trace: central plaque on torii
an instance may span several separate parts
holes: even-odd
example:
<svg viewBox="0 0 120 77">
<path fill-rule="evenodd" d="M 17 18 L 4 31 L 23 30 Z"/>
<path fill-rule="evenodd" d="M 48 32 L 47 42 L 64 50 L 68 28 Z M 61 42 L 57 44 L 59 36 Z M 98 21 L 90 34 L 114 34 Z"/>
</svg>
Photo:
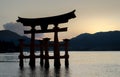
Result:
<svg viewBox="0 0 120 77">
<path fill-rule="evenodd" d="M 24 26 L 30 26 L 31 28 L 31 30 L 25 30 L 24 33 L 27 34 L 31 34 L 31 38 L 30 51 L 30 66 L 35 66 L 35 52 L 34 54 L 35 50 L 35 33 L 47 33 L 54 32 L 54 46 L 53 44 L 54 48 L 54 66 L 57 68 L 61 67 L 60 66 L 60 58 L 59 45 L 58 32 L 60 32 L 67 31 L 67 27 L 63 28 L 59 28 L 58 25 L 59 24 L 63 23 L 67 23 L 69 19 L 75 18 L 76 17 L 74 13 L 76 11 L 74 10 L 68 13 L 56 16 L 49 17 L 39 18 L 26 18 L 18 17 L 18 18 L 17 22 L 21 22 Z M 48 26 L 52 24 L 53 25 L 54 25 L 53 29 L 48 29 Z M 36 30 L 35 28 L 36 26 L 40 26 L 41 28 L 41 30 Z"/>
</svg>

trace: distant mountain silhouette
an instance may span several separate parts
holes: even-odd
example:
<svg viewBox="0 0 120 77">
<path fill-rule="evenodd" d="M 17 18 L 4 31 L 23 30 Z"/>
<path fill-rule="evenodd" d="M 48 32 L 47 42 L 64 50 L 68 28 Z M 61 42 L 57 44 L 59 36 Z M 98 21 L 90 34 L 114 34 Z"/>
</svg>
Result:
<svg viewBox="0 0 120 77">
<path fill-rule="evenodd" d="M 107 32 L 100 32 L 93 34 L 85 33 L 71 39 L 69 43 L 70 45 L 70 46 L 69 50 L 75 50 L 73 51 L 77 50 L 78 51 L 83 50 L 87 51 L 89 50 L 93 51 L 91 50 L 95 51 L 93 50 L 105 51 L 106 50 L 111 51 L 116 50 L 120 50 L 120 31 L 111 31 Z"/>
<path fill-rule="evenodd" d="M 71 39 L 70 38 L 69 45 L 69 50 L 74 51 L 108 51 L 106 50 L 111 51 L 120 51 L 120 31 L 111 31 L 107 32 L 100 32 L 93 34 L 86 33 L 82 34 L 79 35 Z M 30 42 L 30 38 L 29 38 L 25 36 L 21 36 L 11 31 L 7 30 L 4 30 L 0 31 L 0 41 L 8 42 L 12 42 L 16 45 L 20 44 L 19 43 L 19 41 L 18 40 L 22 38 L 26 40 L 25 43 L 29 44 L 28 43 Z M 39 42 L 37 41 L 36 41 L 37 43 Z"/>
<path fill-rule="evenodd" d="M 0 52 L 4 53 L 4 52 L 18 52 L 19 39 L 24 39 L 24 44 L 30 44 L 30 38 L 27 37 L 26 36 L 21 36 L 16 33 L 14 33 L 15 32 L 9 31 L 9 30 L 2 30 L 2 31 L 0 31 Z M 36 44 L 39 44 L 39 41 L 35 40 L 35 42 Z M 24 50 L 28 50 L 29 48 L 26 47 L 26 48 L 24 48 Z M 13 45 L 13 46 L 12 45 Z M 12 47 L 11 46 L 12 46 Z"/>
<path fill-rule="evenodd" d="M 8 30 L 3 30 L 1 31 L 0 32 L 0 41 L 11 42 L 15 42 L 13 43 L 18 44 L 19 43 L 19 39 L 25 39 L 29 40 L 30 39 L 25 36 L 21 36 L 16 33 L 13 32 Z"/>
</svg>

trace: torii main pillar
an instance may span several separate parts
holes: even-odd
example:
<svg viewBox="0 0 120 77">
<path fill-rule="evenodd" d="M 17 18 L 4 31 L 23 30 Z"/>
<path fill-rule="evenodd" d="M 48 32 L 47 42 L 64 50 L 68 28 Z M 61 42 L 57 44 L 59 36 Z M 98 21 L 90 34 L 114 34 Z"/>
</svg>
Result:
<svg viewBox="0 0 120 77">
<path fill-rule="evenodd" d="M 58 33 L 58 28 L 59 30 L 58 24 L 53 24 L 55 25 L 54 30 L 55 30 L 54 35 L 54 57 L 55 57 L 54 61 L 54 65 L 56 68 L 60 68 L 60 64 L 61 66 L 60 61 L 60 57 L 59 46 Z"/>
<path fill-rule="evenodd" d="M 30 50 L 30 58 L 29 65 L 34 68 L 35 66 L 35 26 L 30 26 L 32 27 L 31 32 L 31 37 Z"/>
</svg>

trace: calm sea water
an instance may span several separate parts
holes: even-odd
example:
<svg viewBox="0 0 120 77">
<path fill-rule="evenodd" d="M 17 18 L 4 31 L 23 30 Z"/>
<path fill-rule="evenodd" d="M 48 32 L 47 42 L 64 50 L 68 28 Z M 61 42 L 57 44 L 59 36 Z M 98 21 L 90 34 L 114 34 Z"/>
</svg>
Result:
<svg viewBox="0 0 120 77">
<path fill-rule="evenodd" d="M 23 70 L 20 70 L 19 67 L 18 53 L 8 53 L 0 54 L 0 77 L 120 77 L 120 52 L 113 52 L 106 51 L 108 52 L 69 52 L 70 57 L 69 62 L 70 64 L 68 70 L 64 65 L 64 60 L 61 60 L 61 69 L 58 70 L 54 69 L 53 62 L 55 61 L 51 60 L 50 61 L 50 66 L 49 70 L 45 70 L 44 68 L 40 67 L 39 62 L 40 62 L 38 58 L 36 61 L 36 68 L 33 70 L 31 70 L 28 64 L 29 60 L 24 60 L 25 64 L 25 66 Z"/>
</svg>

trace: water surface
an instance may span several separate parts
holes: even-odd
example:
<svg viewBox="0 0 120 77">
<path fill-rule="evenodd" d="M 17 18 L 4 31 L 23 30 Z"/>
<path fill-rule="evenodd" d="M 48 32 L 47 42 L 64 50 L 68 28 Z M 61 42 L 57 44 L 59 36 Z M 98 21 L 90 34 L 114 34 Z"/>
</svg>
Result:
<svg viewBox="0 0 120 77">
<path fill-rule="evenodd" d="M 24 69 L 20 70 L 19 66 L 18 53 L 6 53 L 0 54 L 0 77 L 120 77 L 120 52 L 102 52 L 77 52 L 73 51 L 75 52 L 69 52 L 70 56 L 69 63 L 69 68 L 65 68 L 64 64 L 64 60 L 61 60 L 61 69 L 58 70 L 54 69 L 53 62 L 55 61 L 51 60 L 50 61 L 50 66 L 49 70 L 45 70 L 44 68 L 40 67 L 39 62 L 40 62 L 38 58 L 36 61 L 36 68 L 34 70 L 30 69 L 29 64 L 28 66 L 29 60 L 24 60 L 25 64 Z M 63 55 L 63 52 L 62 53 Z"/>
</svg>

